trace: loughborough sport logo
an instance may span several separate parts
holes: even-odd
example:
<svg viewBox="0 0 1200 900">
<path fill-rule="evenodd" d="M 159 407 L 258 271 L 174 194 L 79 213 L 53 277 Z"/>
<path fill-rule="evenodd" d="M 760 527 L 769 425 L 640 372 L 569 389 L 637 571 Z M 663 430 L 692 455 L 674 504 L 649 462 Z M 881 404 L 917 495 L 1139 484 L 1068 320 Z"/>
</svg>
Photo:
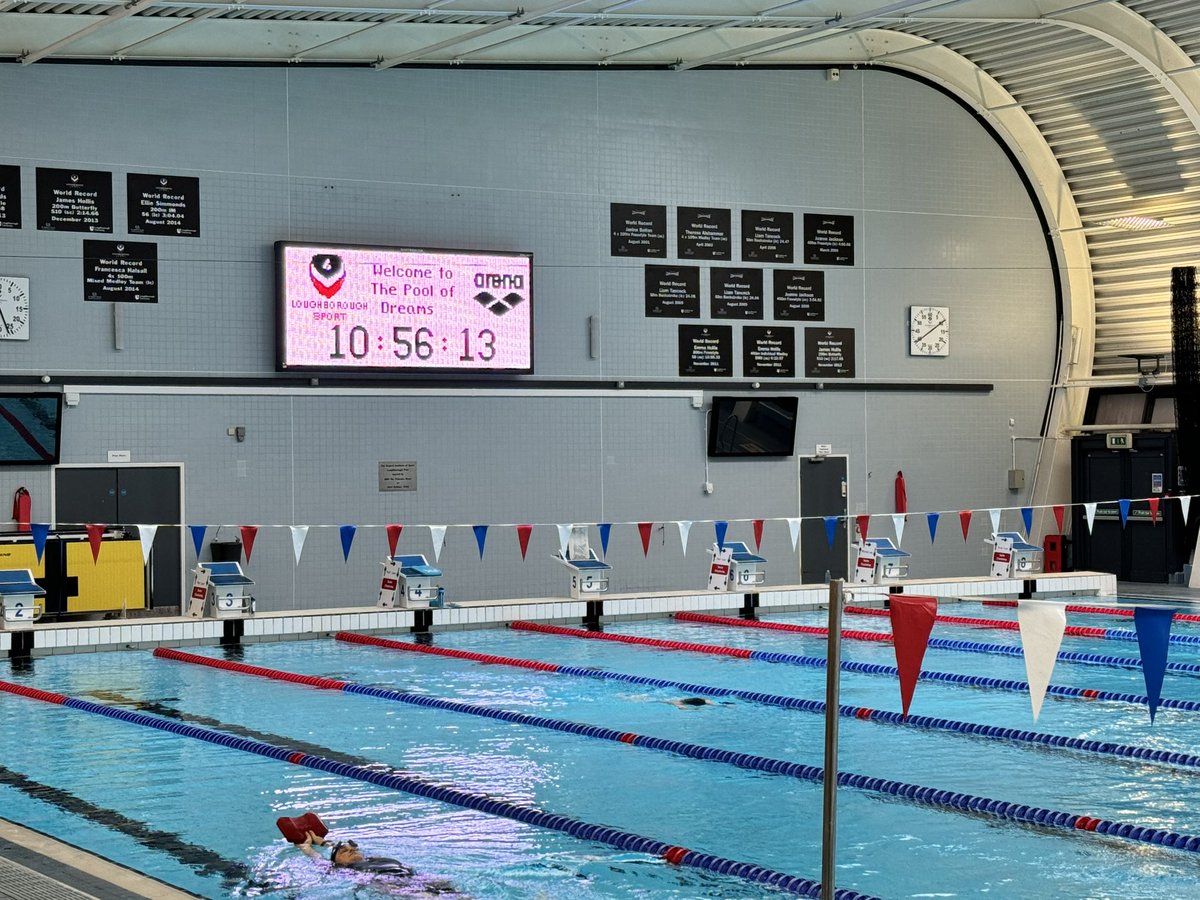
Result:
<svg viewBox="0 0 1200 900">
<path fill-rule="evenodd" d="M 311 258 L 309 271 L 310 279 L 317 292 L 327 299 L 332 298 L 343 286 L 346 275 L 343 262 L 340 256 L 332 254 L 317 254 Z"/>
<path fill-rule="evenodd" d="M 482 273 L 474 275 L 474 286 L 478 288 L 491 288 L 497 290 L 509 289 L 508 293 L 498 296 L 488 291 L 482 291 L 475 295 L 474 299 L 496 316 L 503 316 L 524 300 L 523 295 L 516 292 L 524 289 L 524 276 L 520 274 Z"/>
</svg>

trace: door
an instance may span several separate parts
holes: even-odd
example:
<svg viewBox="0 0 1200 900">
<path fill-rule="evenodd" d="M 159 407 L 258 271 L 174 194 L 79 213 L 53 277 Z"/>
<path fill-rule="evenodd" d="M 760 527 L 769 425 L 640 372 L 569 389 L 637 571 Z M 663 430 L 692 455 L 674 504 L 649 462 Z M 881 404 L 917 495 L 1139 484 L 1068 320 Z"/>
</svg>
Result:
<svg viewBox="0 0 1200 900">
<path fill-rule="evenodd" d="M 181 526 L 168 523 L 182 523 L 181 492 L 181 470 L 178 466 L 80 467 L 67 466 L 55 468 L 55 520 L 59 527 L 83 527 L 86 523 L 132 526 L 142 523 L 159 525 L 148 562 L 148 607 L 181 606 L 182 565 Z"/>
<path fill-rule="evenodd" d="M 802 519 L 800 536 L 801 582 L 805 584 L 825 583 L 830 579 L 846 578 L 848 573 L 847 509 L 847 458 L 843 456 L 814 457 L 799 457 L 800 513 Z M 831 546 L 824 517 L 838 516 Z"/>
</svg>

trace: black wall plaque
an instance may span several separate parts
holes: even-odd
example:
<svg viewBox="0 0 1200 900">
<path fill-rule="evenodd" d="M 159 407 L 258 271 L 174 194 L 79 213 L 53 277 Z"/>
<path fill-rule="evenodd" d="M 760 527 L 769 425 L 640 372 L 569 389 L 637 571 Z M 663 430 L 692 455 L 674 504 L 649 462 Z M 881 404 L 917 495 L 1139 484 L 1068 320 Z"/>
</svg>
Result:
<svg viewBox="0 0 1200 900">
<path fill-rule="evenodd" d="M 40 168 L 36 168 L 37 229 L 42 230 L 112 233 L 112 172 Z"/>
<path fill-rule="evenodd" d="M 775 320 L 825 320 L 825 272 L 818 270 L 794 270 L 778 269 L 773 271 L 773 311 Z"/>
<path fill-rule="evenodd" d="M 854 216 L 840 215 L 804 214 L 805 263 L 812 264 L 854 266 Z"/>
<path fill-rule="evenodd" d="M 794 259 L 794 218 L 791 212 L 742 210 L 742 259 L 746 261 L 792 263 Z"/>
<path fill-rule="evenodd" d="M 795 378 L 795 332 L 792 326 L 747 326 L 743 329 L 742 342 L 742 359 L 743 377 L 764 377 Z"/>
<path fill-rule="evenodd" d="M 21 171 L 19 166 L 2 165 L 0 169 L 0 228 L 21 228 L 22 224 L 21 213 Z"/>
<path fill-rule="evenodd" d="M 150 242 L 118 242 L 85 240 L 83 249 L 84 301 L 157 303 L 157 244 Z"/>
<path fill-rule="evenodd" d="M 669 266 L 646 264 L 645 269 L 645 316 L 650 317 L 700 318 L 700 268 L 693 266 Z"/>
<path fill-rule="evenodd" d="M 812 378 L 855 378 L 855 333 L 853 328 L 835 328 L 809 327 L 805 330 L 805 376 Z"/>
<path fill-rule="evenodd" d="M 640 205 L 612 203 L 610 207 L 611 256 L 624 256 L 662 258 L 666 256 L 666 206 Z"/>
<path fill-rule="evenodd" d="M 199 179 L 195 177 L 127 173 L 127 206 L 128 232 L 135 234 L 196 237 L 200 234 L 199 195 Z"/>
<path fill-rule="evenodd" d="M 682 259 L 715 260 L 731 260 L 731 213 L 730 209 L 681 207 L 677 211 L 677 229 L 678 257 Z"/>
<path fill-rule="evenodd" d="M 694 377 L 732 377 L 733 344 L 732 325 L 679 325 L 679 375 Z"/>
<path fill-rule="evenodd" d="M 763 292 L 763 270 L 750 268 L 711 268 L 710 274 L 711 314 L 712 318 L 762 319 L 764 315 Z"/>
</svg>

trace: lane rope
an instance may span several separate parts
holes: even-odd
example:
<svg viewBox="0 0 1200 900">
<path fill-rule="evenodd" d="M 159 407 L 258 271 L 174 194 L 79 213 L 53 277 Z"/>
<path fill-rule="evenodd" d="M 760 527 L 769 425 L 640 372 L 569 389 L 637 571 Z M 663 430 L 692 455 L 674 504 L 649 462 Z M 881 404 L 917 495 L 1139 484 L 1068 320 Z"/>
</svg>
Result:
<svg viewBox="0 0 1200 900">
<path fill-rule="evenodd" d="M 1134 609 L 1123 607 L 1093 606 L 1072 604 L 1065 607 L 1066 612 L 1071 613 L 1106 615 L 1110 615 L 1122 617 L 1133 617 Z M 1017 601 L 985 600 L 980 603 L 985 606 L 1016 608 Z M 1175 612 L 1174 620 L 1189 622 L 1200 622 L 1200 615 Z"/>
<path fill-rule="evenodd" d="M 450 712 L 471 715 L 644 748 L 817 783 L 822 783 L 825 771 L 821 767 L 623 731 L 612 728 L 540 716 L 433 696 L 346 682 L 317 679 L 327 683 L 314 686 Z M 839 770 L 836 780 L 839 786 L 905 799 L 923 806 L 971 813 L 980 817 L 1060 829 L 1093 831 L 1138 842 L 1156 844 L 1178 849 L 1200 849 L 1200 837 L 1107 820 Z M 153 653 L 156 657 L 263 678 L 293 683 L 308 676 L 158 647 Z"/>
</svg>

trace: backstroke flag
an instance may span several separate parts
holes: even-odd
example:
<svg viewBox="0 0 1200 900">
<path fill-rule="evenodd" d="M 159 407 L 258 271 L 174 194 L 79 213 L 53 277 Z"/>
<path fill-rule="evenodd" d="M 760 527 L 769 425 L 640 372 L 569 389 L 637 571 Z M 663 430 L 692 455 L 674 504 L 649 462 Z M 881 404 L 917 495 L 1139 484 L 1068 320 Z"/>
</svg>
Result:
<svg viewBox="0 0 1200 900">
<path fill-rule="evenodd" d="M 903 716 L 907 718 L 923 659 L 937 614 L 937 599 L 932 596 L 908 595 L 894 595 L 890 599 L 893 641 L 900 681 Z"/>
<path fill-rule="evenodd" d="M 1175 612 L 1171 607 L 1139 607 L 1134 609 L 1134 621 L 1142 663 L 1151 720 L 1153 722 L 1161 697 L 1162 684 L 1167 662 L 1170 626 Z"/>
<path fill-rule="evenodd" d="M 1046 690 L 1050 682 L 1066 625 L 1065 605 L 1048 601 L 1018 600 L 1017 613 L 1034 721 L 1038 719 Z"/>
<path fill-rule="evenodd" d="M 683 555 L 686 556 L 687 545 L 689 532 L 693 522 L 691 521 L 678 521 L 676 524 L 678 528 L 683 552 Z"/>
<path fill-rule="evenodd" d="M 157 531 L 158 525 L 138 525 L 137 528 L 143 556 L 143 561 L 144 565 L 148 564 L 149 557 Z M 38 556 L 40 562 L 40 550 Z"/>
<path fill-rule="evenodd" d="M 430 525 L 429 527 L 435 560 L 435 562 L 439 561 L 441 551 L 443 547 L 447 526 L 438 526 Z"/>
<path fill-rule="evenodd" d="M 291 535 L 295 560 L 297 565 L 299 564 L 305 542 L 309 528 L 307 525 L 293 525 L 289 527 Z"/>
</svg>

